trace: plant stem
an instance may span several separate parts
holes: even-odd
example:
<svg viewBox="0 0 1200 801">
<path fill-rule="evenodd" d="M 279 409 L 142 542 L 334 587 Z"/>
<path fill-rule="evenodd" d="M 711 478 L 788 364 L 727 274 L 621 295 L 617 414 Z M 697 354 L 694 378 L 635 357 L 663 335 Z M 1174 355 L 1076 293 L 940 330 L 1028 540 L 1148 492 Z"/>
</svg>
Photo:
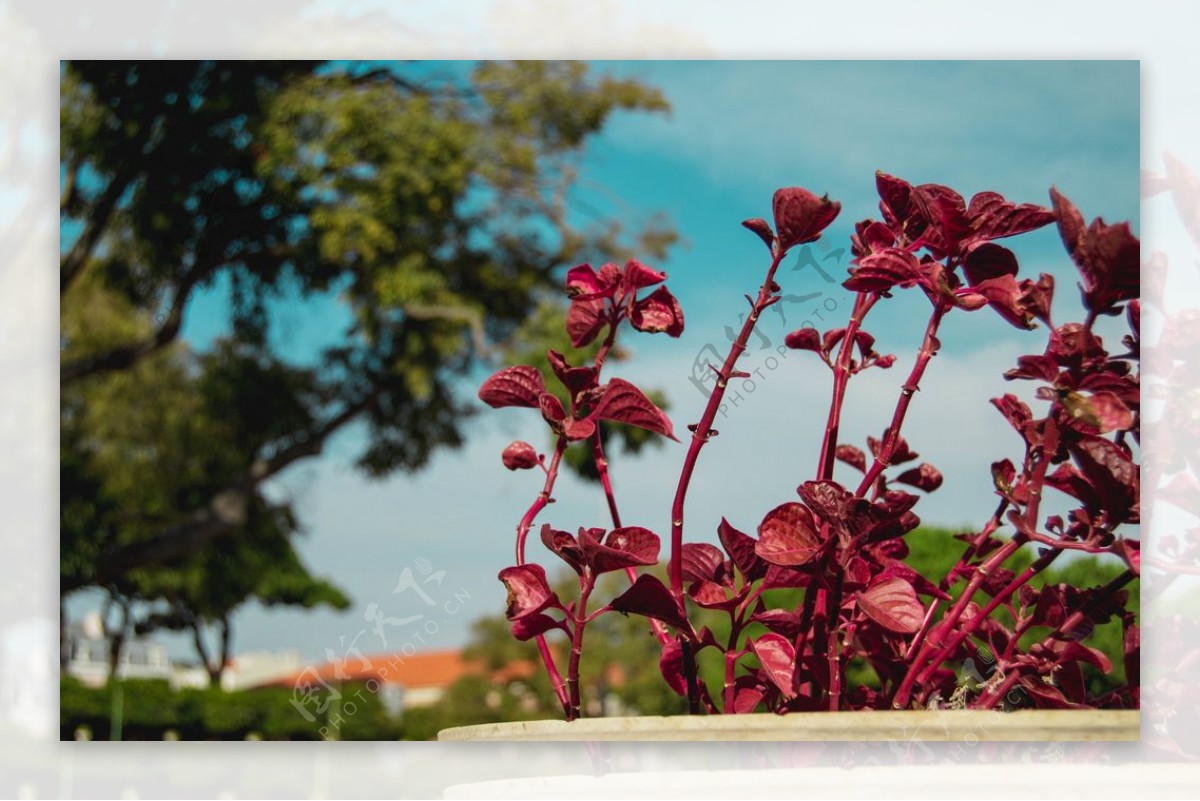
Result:
<svg viewBox="0 0 1200 801">
<path fill-rule="evenodd" d="M 717 376 L 717 380 L 701 418 L 694 431 L 680 474 L 671 512 L 671 547 L 669 567 L 670 591 L 680 609 L 685 608 L 682 574 L 682 552 L 685 503 L 688 489 L 701 449 L 710 437 L 713 422 L 721 404 L 728 382 L 732 377 L 737 360 L 745 350 L 749 338 L 762 311 L 768 307 L 776 295 L 775 273 L 787 251 L 776 249 L 769 268 L 752 307 Z M 690 709 L 695 713 L 699 708 L 695 655 L 688 640 L 681 635 L 680 640 L 684 673 L 687 683 Z"/>
<path fill-rule="evenodd" d="M 581 583 L 581 592 L 579 602 L 577 607 L 572 635 L 572 648 L 568 666 L 567 685 L 569 689 L 569 707 L 567 714 L 568 721 L 578 718 L 580 714 L 580 702 L 579 671 L 582 648 L 583 637 L 587 621 L 587 603 L 595 584 L 595 577 L 589 569 Z"/>
<path fill-rule="evenodd" d="M 606 498 L 614 528 L 621 528 L 621 522 L 613 488 L 610 479 L 599 426 L 592 437 L 593 456 Z M 649 618 L 650 625 L 656 637 L 661 644 L 665 644 L 670 641 L 670 636 L 661 622 L 653 618 Z M 631 584 L 635 582 L 638 574 L 634 567 L 626 567 L 624 571 Z"/>
<path fill-rule="evenodd" d="M 774 255 L 764 281 L 752 308 L 717 375 L 717 380 L 701 418 L 695 429 L 682 467 L 672 508 L 671 527 L 672 533 L 669 572 L 671 593 L 679 604 L 683 604 L 682 571 L 682 551 L 685 501 L 690 482 L 700 451 L 709 438 L 713 422 L 718 411 L 737 360 L 744 351 L 761 312 L 769 305 L 768 301 L 774 294 L 774 275 L 786 252 L 780 251 Z"/>
<path fill-rule="evenodd" d="M 834 587 L 828 597 L 826 611 L 828 620 L 827 649 L 828 666 L 830 678 L 829 701 L 829 711 L 839 711 L 842 685 L 839 632 L 840 609 L 842 595 L 844 572 L 840 565 L 835 565 Z"/>
<path fill-rule="evenodd" d="M 928 321 L 923 340 L 912 369 L 902 388 L 891 422 L 880 445 L 879 451 L 855 493 L 861 497 L 889 464 L 900 437 L 900 431 L 913 396 L 919 389 L 919 383 L 932 356 L 936 354 L 937 342 L 936 333 L 941 321 L 949 307 L 939 304 L 934 309 Z"/>
<path fill-rule="evenodd" d="M 529 531 L 536 517 L 550 501 L 552 491 L 556 480 L 561 459 L 567 445 L 566 437 L 560 436 L 557 441 L 554 454 L 546 473 L 546 479 L 542 489 L 523 517 L 517 528 L 516 551 L 516 565 L 525 565 L 525 543 Z M 543 634 L 536 637 L 537 646 L 546 671 L 556 696 L 569 718 L 570 712 L 568 698 L 563 679 L 555 663 L 553 655 Z"/>
<path fill-rule="evenodd" d="M 854 305 L 833 367 L 834 381 L 830 408 L 819 460 L 818 480 L 827 480 L 832 478 L 842 407 L 850 375 L 850 365 L 857 332 L 863 319 L 880 296 L 875 294 L 859 292 L 856 296 Z"/>
</svg>

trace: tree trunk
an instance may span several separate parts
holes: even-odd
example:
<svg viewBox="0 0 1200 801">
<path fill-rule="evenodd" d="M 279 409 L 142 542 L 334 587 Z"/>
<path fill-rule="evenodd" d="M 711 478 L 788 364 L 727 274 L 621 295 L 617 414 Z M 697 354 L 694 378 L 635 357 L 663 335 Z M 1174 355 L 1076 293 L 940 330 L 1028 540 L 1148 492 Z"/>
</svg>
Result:
<svg viewBox="0 0 1200 801">
<path fill-rule="evenodd" d="M 128 632 L 130 619 L 130 600 L 118 597 L 112 598 L 120 608 L 119 626 L 114 630 L 109 632 L 109 672 L 108 677 L 110 681 L 116 680 L 122 652 Z"/>
</svg>

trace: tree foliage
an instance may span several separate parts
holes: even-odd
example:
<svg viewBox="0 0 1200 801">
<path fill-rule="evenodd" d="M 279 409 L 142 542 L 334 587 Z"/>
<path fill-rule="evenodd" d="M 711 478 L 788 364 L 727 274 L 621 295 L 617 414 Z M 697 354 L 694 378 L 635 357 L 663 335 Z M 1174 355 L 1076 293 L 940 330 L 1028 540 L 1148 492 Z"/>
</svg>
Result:
<svg viewBox="0 0 1200 801">
<path fill-rule="evenodd" d="M 578 63 L 529 62 L 434 66 L 251 62 L 68 62 L 61 72 L 63 592 L 125 581 L 139 569 L 172 564 L 250 530 L 246 521 L 288 511 L 264 499 L 262 485 L 299 461 L 317 455 L 337 432 L 356 422 L 368 429 L 356 464 L 371 477 L 422 467 L 436 448 L 459 445 L 469 406 L 454 381 L 497 347 L 520 347 L 525 322 L 539 309 L 554 313 L 553 274 L 580 259 L 621 257 L 633 249 L 661 253 L 674 236 L 657 217 L 633 233 L 603 216 L 591 220 L 570 211 L 584 146 L 617 110 L 661 111 L 667 107 L 660 93 L 637 83 L 596 76 Z M 301 360 L 286 358 L 270 309 L 283 295 L 336 297 L 341 316 L 318 351 Z M 228 289 L 228 328 L 209 351 L 193 353 L 178 339 L 185 315 L 198 294 Z"/>
</svg>

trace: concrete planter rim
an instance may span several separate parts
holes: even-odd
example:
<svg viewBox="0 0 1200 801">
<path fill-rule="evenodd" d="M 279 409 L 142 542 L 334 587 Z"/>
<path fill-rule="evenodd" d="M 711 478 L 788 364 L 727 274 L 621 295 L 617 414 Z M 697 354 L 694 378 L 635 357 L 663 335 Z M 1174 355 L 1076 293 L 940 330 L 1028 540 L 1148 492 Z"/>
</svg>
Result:
<svg viewBox="0 0 1200 801">
<path fill-rule="evenodd" d="M 1139 710 L 1022 710 L 1011 712 L 976 710 L 900 710 L 896 711 L 828 712 L 697 716 L 693 715 L 587 718 L 569 723 L 562 720 L 521 721 L 457 727 L 439 731 L 438 741 L 504 742 L 509 741 L 794 741 L 942 741 L 1137 741 L 1141 735 Z"/>
</svg>

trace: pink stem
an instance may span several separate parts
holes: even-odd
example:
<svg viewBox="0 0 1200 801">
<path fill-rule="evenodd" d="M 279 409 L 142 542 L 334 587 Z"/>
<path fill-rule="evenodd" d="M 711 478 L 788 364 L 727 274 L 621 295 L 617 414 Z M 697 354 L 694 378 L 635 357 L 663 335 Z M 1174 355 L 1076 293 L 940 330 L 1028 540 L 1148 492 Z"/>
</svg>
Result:
<svg viewBox="0 0 1200 801">
<path fill-rule="evenodd" d="M 842 339 L 837 357 L 833 365 L 834 379 L 831 403 L 819 460 L 819 469 L 818 480 L 827 480 L 832 478 L 842 407 L 850 375 L 850 365 L 857 332 L 863 319 L 878 299 L 878 294 L 857 293 L 851 316 Z"/>
<path fill-rule="evenodd" d="M 592 435 L 593 455 L 599 476 L 606 498 L 614 528 L 621 528 L 621 522 L 613 488 L 610 479 L 599 428 L 598 426 L 596 432 Z M 670 635 L 660 621 L 650 618 L 650 624 L 655 636 L 662 645 L 670 641 Z M 627 567 L 623 570 L 631 583 L 636 582 L 638 573 L 634 567 Z"/>
<path fill-rule="evenodd" d="M 516 565 L 525 565 L 525 542 L 529 531 L 536 517 L 549 502 L 567 440 L 560 436 L 557 441 L 554 455 L 546 472 L 546 480 L 542 490 L 524 515 L 517 528 L 516 551 Z M 544 635 L 538 635 L 536 639 L 539 652 L 554 691 L 566 714 L 570 718 L 570 708 L 568 696 L 563 679 L 557 668 L 551 651 Z"/>
<path fill-rule="evenodd" d="M 936 333 L 942 319 L 949 308 L 939 304 L 935 308 L 929 319 L 922 344 L 908 378 L 903 386 L 890 424 L 880 445 L 879 452 L 860 484 L 856 494 L 862 496 L 888 465 L 900 438 L 900 431 L 913 396 L 919 389 L 919 383 L 931 358 L 936 352 L 937 342 Z"/>
<path fill-rule="evenodd" d="M 717 375 L 717 380 L 701 419 L 694 429 L 692 439 L 682 467 L 671 512 L 671 549 L 669 567 L 670 591 L 679 607 L 685 608 L 682 573 L 682 557 L 684 510 L 687 492 L 700 451 L 711 435 L 712 424 L 718 411 L 728 383 L 732 378 L 737 360 L 743 352 L 760 315 L 777 296 L 774 275 L 786 252 L 777 248 L 753 306 Z M 695 657 L 689 642 L 681 636 L 682 662 L 688 689 L 689 707 L 697 712 L 699 704 Z"/>
</svg>

